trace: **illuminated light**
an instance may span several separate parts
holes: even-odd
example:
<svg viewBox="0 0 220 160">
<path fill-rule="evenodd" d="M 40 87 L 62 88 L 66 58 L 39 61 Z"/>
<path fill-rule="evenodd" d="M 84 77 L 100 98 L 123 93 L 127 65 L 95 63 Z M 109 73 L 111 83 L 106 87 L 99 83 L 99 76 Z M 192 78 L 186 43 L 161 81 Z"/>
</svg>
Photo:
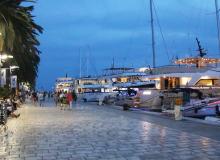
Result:
<svg viewBox="0 0 220 160">
<path fill-rule="evenodd" d="M 5 55 L 0 55 L 0 59 L 4 60 L 9 58 L 13 58 L 13 56 L 12 55 L 8 55 L 4 54 Z"/>
<path fill-rule="evenodd" d="M 144 90 L 143 95 L 151 95 L 151 91 L 145 91 Z"/>
<path fill-rule="evenodd" d="M 210 79 L 210 77 L 208 76 L 202 76 L 201 79 Z"/>
<path fill-rule="evenodd" d="M 19 66 L 10 66 L 10 69 L 19 69 Z"/>
<path fill-rule="evenodd" d="M 190 77 L 182 77 L 181 80 L 181 85 L 186 85 L 190 82 L 192 78 Z"/>
</svg>

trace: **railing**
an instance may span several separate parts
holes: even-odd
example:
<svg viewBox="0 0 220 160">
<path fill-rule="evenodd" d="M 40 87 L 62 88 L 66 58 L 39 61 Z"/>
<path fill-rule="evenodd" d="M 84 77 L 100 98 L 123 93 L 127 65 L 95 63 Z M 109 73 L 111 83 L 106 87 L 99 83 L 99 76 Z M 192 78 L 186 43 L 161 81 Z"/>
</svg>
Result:
<svg viewBox="0 0 220 160">
<path fill-rule="evenodd" d="M 158 74 L 162 74 L 177 73 L 194 73 L 196 72 L 201 73 L 213 68 L 214 67 L 205 67 L 201 68 L 184 66 L 165 66 L 163 67 L 155 68 L 151 70 L 146 71 L 145 73 L 148 74 L 153 75 Z"/>
</svg>

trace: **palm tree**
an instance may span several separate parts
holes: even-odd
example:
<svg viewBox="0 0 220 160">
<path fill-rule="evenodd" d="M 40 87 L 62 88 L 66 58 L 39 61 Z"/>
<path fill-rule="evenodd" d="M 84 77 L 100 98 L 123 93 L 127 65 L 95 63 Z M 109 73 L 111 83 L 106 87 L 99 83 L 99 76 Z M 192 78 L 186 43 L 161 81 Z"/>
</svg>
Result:
<svg viewBox="0 0 220 160">
<path fill-rule="evenodd" d="M 32 6 L 22 6 L 21 2 L 36 2 L 33 0 L 0 0 L 0 52 L 5 52 L 14 55 L 13 63 L 16 63 L 20 68 L 17 74 L 19 79 L 24 82 L 28 82 L 34 86 L 38 71 L 38 65 L 40 61 L 40 57 L 39 56 L 40 52 L 37 48 L 40 44 L 37 37 L 43 30 L 43 28 L 35 23 L 32 14 L 34 7 Z"/>
</svg>

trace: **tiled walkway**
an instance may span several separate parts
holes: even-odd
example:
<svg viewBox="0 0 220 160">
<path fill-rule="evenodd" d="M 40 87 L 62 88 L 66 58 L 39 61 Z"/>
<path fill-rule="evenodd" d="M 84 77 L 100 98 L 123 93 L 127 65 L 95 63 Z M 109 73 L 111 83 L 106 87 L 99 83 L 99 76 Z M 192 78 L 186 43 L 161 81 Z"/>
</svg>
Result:
<svg viewBox="0 0 220 160">
<path fill-rule="evenodd" d="M 0 136 L 0 159 L 6 159 L 11 160 L 18 159 L 33 160 L 31 159 L 41 160 L 43 159 L 48 160 L 52 159 L 63 160 L 67 159 L 80 160 L 96 160 L 100 159 L 121 160 L 163 160 L 198 160 L 220 160 L 220 142 L 214 140 L 189 133 L 183 132 L 143 121 L 115 113 L 120 111 L 114 110 L 109 110 L 105 108 L 86 105 L 88 106 L 77 106 L 71 111 L 62 111 L 57 108 L 49 107 L 37 107 L 27 106 L 19 110 L 22 116 L 17 119 L 12 119 L 8 121 L 9 130 L 8 128 L 9 136 L 5 137 Z"/>
</svg>

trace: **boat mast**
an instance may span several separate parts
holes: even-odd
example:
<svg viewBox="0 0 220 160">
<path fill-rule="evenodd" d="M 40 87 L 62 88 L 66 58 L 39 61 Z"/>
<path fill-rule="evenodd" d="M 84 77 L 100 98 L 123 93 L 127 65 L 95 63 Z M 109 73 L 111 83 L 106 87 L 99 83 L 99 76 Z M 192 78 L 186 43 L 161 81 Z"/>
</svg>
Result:
<svg viewBox="0 0 220 160">
<path fill-rule="evenodd" d="M 90 47 L 88 44 L 88 51 L 86 59 L 86 76 L 89 77 L 89 68 L 90 58 L 89 60 L 90 56 L 90 50 L 91 52 Z"/>
<path fill-rule="evenodd" d="M 150 6 L 151 20 L 151 25 L 152 39 L 152 45 L 153 59 L 153 68 L 157 67 L 156 66 L 155 55 L 155 41 L 154 26 L 153 11 L 153 0 L 150 0 Z"/>
<path fill-rule="evenodd" d="M 87 52 L 86 63 L 86 76 L 88 77 L 89 76 L 88 74 L 88 70 L 89 58 L 88 60 L 89 54 Z"/>
<path fill-rule="evenodd" d="M 217 24 L 218 37 L 218 41 L 219 55 L 220 53 L 220 31 L 219 26 L 220 28 L 219 19 L 219 11 L 218 4 L 218 0 L 215 0 L 216 16 Z"/>
<path fill-rule="evenodd" d="M 112 67 L 113 68 L 115 68 L 115 60 L 113 56 Z"/>
<path fill-rule="evenodd" d="M 81 68 L 82 62 L 81 51 L 79 47 L 79 51 L 80 63 L 80 74 L 79 72 L 80 76 L 81 79 L 82 76 L 82 70 L 81 72 L 82 66 Z"/>
</svg>

